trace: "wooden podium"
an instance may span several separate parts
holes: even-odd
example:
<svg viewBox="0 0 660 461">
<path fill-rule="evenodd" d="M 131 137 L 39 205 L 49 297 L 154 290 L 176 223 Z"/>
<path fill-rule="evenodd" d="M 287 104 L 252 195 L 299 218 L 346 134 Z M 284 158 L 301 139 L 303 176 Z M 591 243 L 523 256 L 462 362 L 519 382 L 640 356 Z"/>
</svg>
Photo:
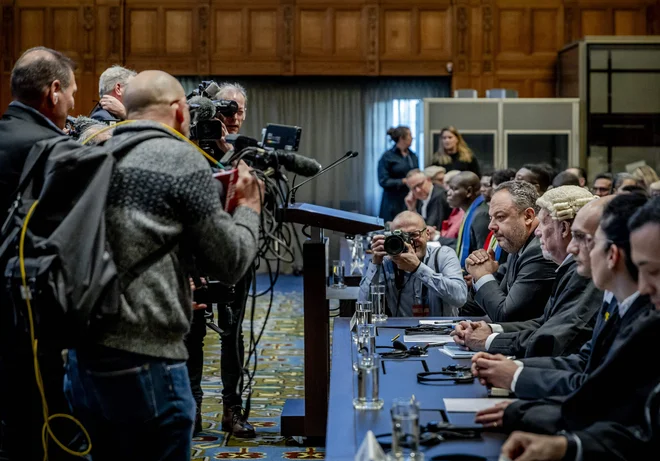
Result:
<svg viewBox="0 0 660 461">
<path fill-rule="evenodd" d="M 281 418 L 281 434 L 287 436 L 325 437 L 327 420 L 329 387 L 329 311 L 326 296 L 328 258 L 328 241 L 324 234 L 324 230 L 330 230 L 352 235 L 358 235 L 383 229 L 383 219 L 304 203 L 298 203 L 281 209 L 281 221 L 306 225 L 310 227 L 310 238 L 303 243 L 304 329 L 304 367 L 305 399 L 290 399 L 285 402 Z"/>
</svg>

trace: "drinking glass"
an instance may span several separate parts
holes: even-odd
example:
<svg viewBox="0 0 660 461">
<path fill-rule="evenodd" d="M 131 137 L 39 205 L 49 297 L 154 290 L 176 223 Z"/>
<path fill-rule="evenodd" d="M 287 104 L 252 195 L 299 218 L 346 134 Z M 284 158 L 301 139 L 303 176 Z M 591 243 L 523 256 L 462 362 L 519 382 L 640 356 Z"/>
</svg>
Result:
<svg viewBox="0 0 660 461">
<path fill-rule="evenodd" d="M 372 303 L 369 301 L 362 302 L 356 302 L 356 309 L 355 313 L 356 319 L 356 323 L 354 328 L 352 332 L 352 338 L 354 342 L 357 342 L 357 328 L 359 325 L 372 324 Z"/>
<path fill-rule="evenodd" d="M 372 317 L 374 322 L 381 322 L 386 321 L 388 317 L 385 312 L 385 285 L 372 285 L 370 288 L 373 313 Z"/>
<path fill-rule="evenodd" d="M 353 405 L 356 410 L 379 410 L 383 407 L 384 403 L 379 394 L 379 379 L 380 357 L 377 355 L 363 355 L 358 362 L 358 366 L 356 371 L 354 371 L 354 392 Z"/>
<path fill-rule="evenodd" d="M 414 460 L 423 459 L 423 454 L 420 450 L 419 406 L 417 401 L 413 398 L 405 398 L 395 399 L 391 408 L 392 428 L 392 445 L 391 458 L 397 460 Z"/>
<path fill-rule="evenodd" d="M 376 332 L 375 325 L 371 324 L 363 324 L 361 325 L 357 325 L 357 341 L 352 343 L 352 349 L 353 369 L 357 371 L 359 362 L 362 357 L 376 354 L 376 344 L 375 340 Z"/>
<path fill-rule="evenodd" d="M 345 269 L 344 262 L 339 260 L 334 260 L 332 268 L 332 288 L 342 288 L 342 289 L 346 287 L 344 277 L 344 271 Z"/>
</svg>

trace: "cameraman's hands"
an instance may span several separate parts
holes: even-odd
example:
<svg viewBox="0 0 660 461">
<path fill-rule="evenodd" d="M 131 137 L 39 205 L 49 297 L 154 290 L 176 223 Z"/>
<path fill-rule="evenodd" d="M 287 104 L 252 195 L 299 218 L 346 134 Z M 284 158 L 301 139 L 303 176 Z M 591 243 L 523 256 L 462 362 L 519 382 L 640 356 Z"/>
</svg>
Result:
<svg viewBox="0 0 660 461">
<path fill-rule="evenodd" d="M 415 272 L 421 263 L 415 252 L 414 248 L 408 243 L 406 243 L 407 251 L 395 256 L 391 256 L 392 261 L 396 264 L 398 268 L 402 270 L 410 273 Z"/>
<path fill-rule="evenodd" d="M 226 153 L 232 149 L 233 149 L 233 146 L 227 142 L 226 141 L 226 136 L 228 135 L 228 131 L 223 121 L 221 120 L 220 120 L 222 124 L 222 137 L 219 139 L 215 140 L 216 144 L 221 151 L 225 153 Z"/>
<path fill-rule="evenodd" d="M 194 311 L 199 310 L 207 309 L 208 306 L 205 304 L 201 304 L 197 303 L 193 300 L 192 304 L 192 308 Z M 192 277 L 189 277 L 189 281 L 192 294 L 193 293 L 195 292 L 197 288 Z M 202 286 L 206 285 L 206 281 L 205 278 L 201 278 Z"/>
<path fill-rule="evenodd" d="M 261 203 L 263 199 L 265 191 L 265 183 L 252 174 L 252 169 L 242 160 L 237 164 L 238 174 L 238 179 L 235 187 L 235 192 L 237 200 L 237 206 L 245 206 L 250 208 L 259 213 L 261 213 Z"/>
<path fill-rule="evenodd" d="M 376 235 L 371 240 L 372 262 L 377 265 L 381 265 L 384 257 L 388 254 L 385 251 L 384 247 L 385 235 Z"/>
</svg>

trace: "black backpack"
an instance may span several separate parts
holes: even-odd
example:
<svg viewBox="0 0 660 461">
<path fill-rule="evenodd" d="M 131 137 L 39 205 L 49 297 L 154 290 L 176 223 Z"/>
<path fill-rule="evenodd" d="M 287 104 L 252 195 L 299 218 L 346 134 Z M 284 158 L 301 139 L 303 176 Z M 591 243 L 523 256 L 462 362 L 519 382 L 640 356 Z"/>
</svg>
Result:
<svg viewBox="0 0 660 461">
<path fill-rule="evenodd" d="M 64 348 L 74 347 L 94 333 L 95 328 L 117 317 L 122 292 L 137 276 L 172 250 L 174 246 L 163 247 L 124 273 L 119 273 L 106 240 L 105 207 L 113 171 L 117 161 L 131 148 L 144 141 L 165 135 L 156 131 L 145 131 L 118 142 L 107 142 L 101 146 L 84 146 L 66 136 L 57 137 L 39 142 L 33 146 L 26 161 L 14 203 L 0 234 L 0 274 L 4 275 L 0 292 L 2 309 L 11 309 L 9 316 L 3 315 L 4 320 L 11 319 L 9 327 L 27 331 L 28 325 L 26 296 L 29 296 L 37 337 L 52 341 Z M 27 217 L 23 257 L 28 291 L 24 290 L 19 247 Z"/>
</svg>

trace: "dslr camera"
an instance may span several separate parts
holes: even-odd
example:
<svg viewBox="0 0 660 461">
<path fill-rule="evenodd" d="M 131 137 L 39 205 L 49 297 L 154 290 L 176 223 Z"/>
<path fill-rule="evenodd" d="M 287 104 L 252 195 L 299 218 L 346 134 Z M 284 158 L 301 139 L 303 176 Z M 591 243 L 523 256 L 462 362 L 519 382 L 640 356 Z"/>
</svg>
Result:
<svg viewBox="0 0 660 461">
<path fill-rule="evenodd" d="M 407 252 L 406 243 L 412 244 L 412 240 L 410 237 L 409 233 L 399 230 L 389 232 L 385 232 L 384 248 L 386 253 L 389 255 L 394 256 Z"/>
</svg>

